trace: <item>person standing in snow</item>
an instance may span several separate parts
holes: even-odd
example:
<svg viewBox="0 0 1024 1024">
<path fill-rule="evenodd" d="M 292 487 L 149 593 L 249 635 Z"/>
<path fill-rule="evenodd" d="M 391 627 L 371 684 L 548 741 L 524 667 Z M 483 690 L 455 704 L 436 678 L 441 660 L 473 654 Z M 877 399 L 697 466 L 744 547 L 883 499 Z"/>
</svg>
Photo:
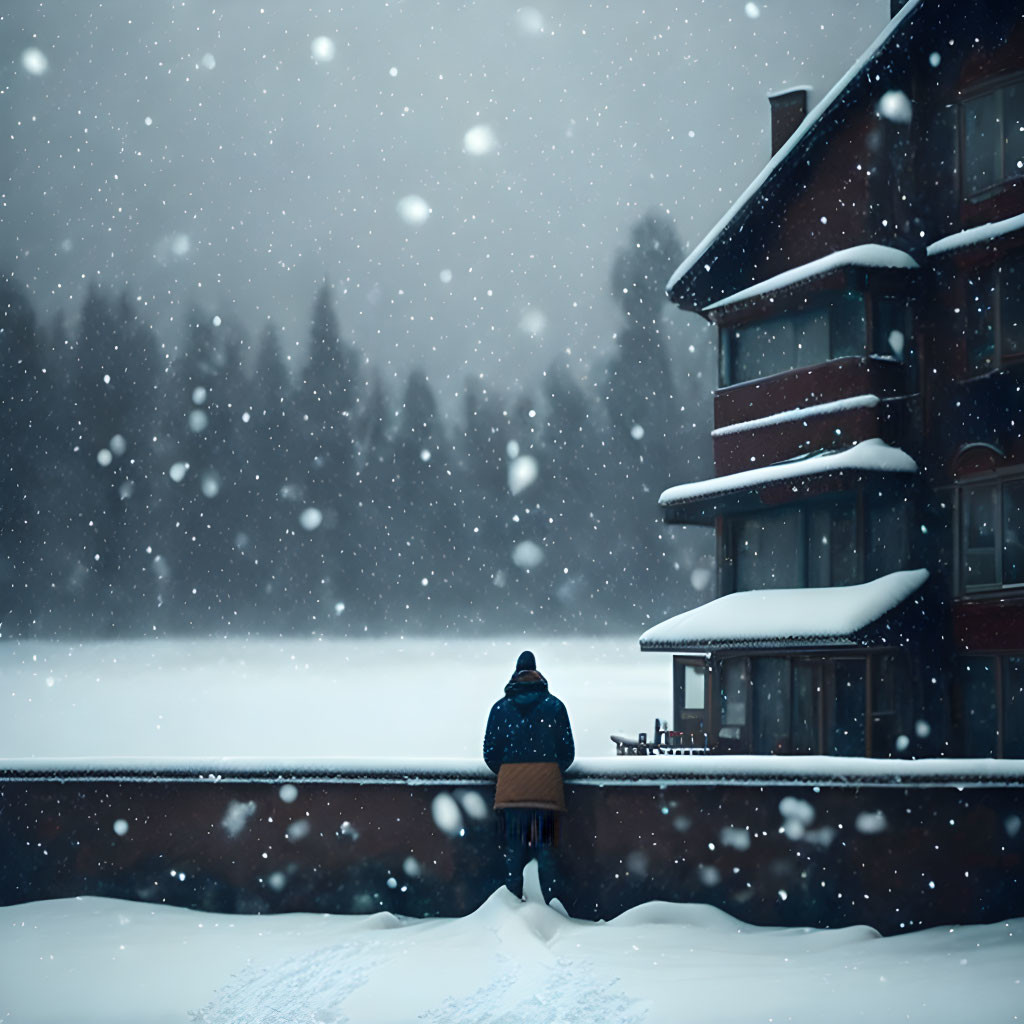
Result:
<svg viewBox="0 0 1024 1024">
<path fill-rule="evenodd" d="M 566 811 L 562 775 L 574 760 L 575 750 L 570 723 L 564 704 L 549 692 L 547 681 L 537 669 L 534 654 L 525 650 L 518 658 L 515 671 L 505 689 L 505 696 L 494 704 L 489 715 L 483 747 L 484 761 L 498 775 L 493 809 L 498 811 L 502 826 L 507 888 L 518 897 L 523 897 L 523 870 L 532 852 L 538 862 L 541 885 L 547 902 L 552 898 L 555 881 L 554 847 L 558 816 Z"/>
</svg>

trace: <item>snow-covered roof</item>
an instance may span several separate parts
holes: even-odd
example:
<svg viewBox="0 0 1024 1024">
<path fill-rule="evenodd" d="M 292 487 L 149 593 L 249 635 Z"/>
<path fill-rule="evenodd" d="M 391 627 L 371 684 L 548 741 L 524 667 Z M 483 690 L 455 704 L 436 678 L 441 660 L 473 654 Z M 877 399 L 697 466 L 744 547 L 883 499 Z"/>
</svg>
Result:
<svg viewBox="0 0 1024 1024">
<path fill-rule="evenodd" d="M 715 438 L 735 433 L 777 425 L 788 422 L 801 421 L 819 416 L 837 413 L 859 408 L 872 408 L 880 405 L 882 400 L 878 395 L 866 394 L 793 409 L 713 429 L 710 435 Z"/>
<path fill-rule="evenodd" d="M 896 572 L 867 583 L 842 587 L 763 590 L 733 593 L 671 618 L 647 630 L 640 638 L 641 650 L 675 650 L 681 647 L 774 647 L 802 644 L 854 642 L 856 635 L 904 602 L 924 584 L 930 574 L 926 569 Z"/>
<path fill-rule="evenodd" d="M 737 215 L 746 207 L 776 170 L 785 163 L 814 127 L 881 50 L 901 25 L 916 12 L 921 5 L 920 0 L 909 0 L 902 9 L 891 19 L 882 32 L 862 56 L 808 114 L 786 142 L 723 217 L 691 252 L 671 277 L 666 287 L 670 293 L 683 277 L 702 261 L 711 245 Z"/>
<path fill-rule="evenodd" d="M 926 254 L 930 257 L 935 257 L 956 250 L 982 244 L 1024 228 L 1024 213 L 1004 220 L 988 223 L 954 233 L 928 245 Z"/>
<path fill-rule="evenodd" d="M 666 507 L 729 492 L 755 489 L 787 480 L 793 480 L 820 474 L 847 470 L 877 472 L 916 473 L 918 468 L 914 459 L 901 449 L 890 446 L 880 439 L 872 438 L 861 442 L 844 451 L 821 453 L 723 476 L 670 487 L 661 494 L 658 505 Z"/>
<path fill-rule="evenodd" d="M 703 308 L 706 312 L 768 294 L 815 278 L 837 269 L 849 267 L 902 269 L 919 269 L 919 264 L 911 255 L 895 247 L 873 243 L 867 243 L 843 249 L 800 266 L 790 269 L 709 305 Z"/>
</svg>

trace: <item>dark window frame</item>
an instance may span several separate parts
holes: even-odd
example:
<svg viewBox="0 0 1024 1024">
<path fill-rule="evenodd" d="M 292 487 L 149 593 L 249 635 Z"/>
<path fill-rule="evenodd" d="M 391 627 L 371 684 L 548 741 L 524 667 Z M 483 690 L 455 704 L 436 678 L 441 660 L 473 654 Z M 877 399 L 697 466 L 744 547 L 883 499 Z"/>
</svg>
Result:
<svg viewBox="0 0 1024 1024">
<path fill-rule="evenodd" d="M 1007 307 L 1004 297 L 1009 294 L 1018 294 L 1006 282 L 1007 273 L 1018 274 L 1018 286 L 1024 284 L 1024 254 L 1013 253 L 1000 263 L 990 263 L 974 268 L 965 275 L 963 296 L 964 320 L 962 358 L 964 380 L 980 377 L 1005 367 L 1024 363 L 1024 344 L 1018 352 L 1007 351 L 1007 328 L 1005 322 Z M 987 332 L 991 332 L 992 348 L 991 356 L 984 364 L 972 365 L 972 341 L 983 340 Z M 973 293 L 976 287 L 991 298 L 982 313 L 973 305 L 978 299 Z M 975 286 L 969 282 L 976 279 L 979 285 Z"/>
<path fill-rule="evenodd" d="M 867 562 L 867 520 L 863 490 L 859 488 L 827 499 L 765 508 L 753 513 L 731 515 L 723 519 L 722 543 L 719 564 L 722 568 L 723 593 L 733 593 L 738 591 L 738 554 L 737 547 L 742 522 L 791 510 L 798 518 L 797 531 L 801 539 L 797 562 L 797 581 L 794 588 L 804 589 L 810 587 L 812 553 L 811 525 L 814 511 L 825 509 L 832 511 L 842 507 L 853 510 L 856 556 L 855 583 L 864 582 Z M 828 586 L 849 585 L 830 582 Z M 770 589 L 790 589 L 784 586 Z"/>
<path fill-rule="evenodd" d="M 693 734 L 693 742 L 685 745 L 690 746 L 701 746 L 705 743 L 710 744 L 714 735 L 713 728 L 713 675 L 710 662 L 705 656 L 697 654 L 681 654 L 673 656 L 673 715 L 672 730 Z M 699 708 L 691 707 L 685 699 L 686 687 L 686 668 L 698 668 L 703 674 L 702 695 L 703 705 Z M 703 742 L 697 742 L 698 733 L 704 736 Z"/>
<path fill-rule="evenodd" d="M 907 352 L 912 340 L 911 304 L 907 295 L 887 287 L 884 291 L 869 287 L 837 289 L 808 297 L 804 302 L 791 305 L 768 316 L 733 321 L 719 326 L 718 339 L 718 388 L 738 385 L 848 357 L 879 357 L 907 363 Z M 793 319 L 803 314 L 828 313 L 828 355 L 826 359 L 813 363 L 792 365 L 739 379 L 736 373 L 736 345 L 734 332 Z M 862 315 L 863 338 L 854 351 L 841 351 L 837 348 L 843 332 L 835 321 L 842 310 L 842 303 L 849 298 L 857 299 Z M 903 349 L 899 352 L 891 348 L 888 335 L 882 338 L 883 329 L 888 323 L 890 332 L 898 329 L 903 336 Z"/>
<path fill-rule="evenodd" d="M 1005 110 L 1004 91 L 1009 88 L 1024 88 L 1024 74 L 1015 72 L 984 81 L 964 92 L 959 104 L 958 130 L 959 134 L 959 163 L 960 191 L 962 200 L 971 203 L 982 202 L 1003 191 L 1013 183 L 1024 178 L 1024 168 L 1008 170 L 1007 166 L 1005 133 L 999 134 L 999 180 L 971 192 L 968 173 L 968 105 L 990 97 L 998 106 L 998 122 L 1005 125 Z"/>
<path fill-rule="evenodd" d="M 723 654 L 715 663 L 712 673 L 721 677 L 724 687 L 728 662 L 742 662 L 741 672 L 746 678 L 746 719 L 735 740 L 730 739 L 729 752 L 793 754 L 795 690 L 798 667 L 809 670 L 813 692 L 813 749 L 795 751 L 796 756 L 830 755 L 836 749 L 832 733 L 838 724 L 836 718 L 838 704 L 836 672 L 837 663 L 862 663 L 863 669 L 864 689 L 856 720 L 849 723 L 863 738 L 863 746 L 854 754 L 844 755 L 873 757 L 898 756 L 897 749 L 877 750 L 882 731 L 893 735 L 905 725 L 906 710 L 899 694 L 890 694 L 892 701 L 883 700 L 883 660 L 901 657 L 897 649 L 879 648 L 864 652 L 845 651 L 832 654 L 796 651 Z M 786 662 L 785 694 L 790 721 L 788 742 L 783 744 L 786 749 L 775 751 L 757 750 L 757 736 L 762 727 L 760 716 L 762 712 L 753 662 L 763 657 Z M 713 748 L 721 748 L 722 704 L 719 694 L 712 688 L 710 695 L 714 729 L 710 741 Z"/>
<path fill-rule="evenodd" d="M 952 713 L 953 737 L 961 749 L 953 752 L 965 756 L 993 756 L 997 758 L 1024 756 L 1024 735 L 1011 737 L 1011 753 L 1007 755 L 1007 718 L 1008 697 L 1011 690 L 1008 680 L 1010 674 L 1009 659 L 1024 659 L 1024 650 L 999 652 L 972 652 L 957 659 L 953 688 Z M 992 737 L 992 751 L 988 754 L 968 754 L 969 741 L 967 727 L 966 667 L 969 662 L 988 662 L 992 671 L 992 697 L 994 712 L 995 731 Z"/>
<path fill-rule="evenodd" d="M 1024 582 L 1004 582 L 1005 573 L 1004 558 L 1006 543 L 1004 528 L 1005 519 L 1003 489 L 1007 484 L 1024 484 L 1024 472 L 1019 465 L 990 473 L 963 478 L 957 481 L 953 506 L 954 519 L 955 569 L 956 592 L 961 595 L 975 595 L 1019 590 L 1024 589 Z M 965 556 L 968 550 L 965 540 L 965 517 L 967 505 L 966 496 L 968 491 L 993 488 L 995 498 L 994 531 L 995 581 L 969 585 L 966 580 Z"/>
</svg>

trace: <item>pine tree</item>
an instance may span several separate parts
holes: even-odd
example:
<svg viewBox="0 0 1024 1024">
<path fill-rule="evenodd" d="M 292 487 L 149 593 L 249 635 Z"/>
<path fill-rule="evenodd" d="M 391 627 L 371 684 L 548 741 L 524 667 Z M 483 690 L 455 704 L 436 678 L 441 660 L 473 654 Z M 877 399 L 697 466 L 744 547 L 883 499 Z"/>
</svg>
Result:
<svg viewBox="0 0 1024 1024">
<path fill-rule="evenodd" d="M 666 303 L 664 280 L 683 255 L 670 221 L 659 213 L 648 213 L 633 227 L 629 243 L 616 254 L 611 277 L 611 290 L 622 309 L 626 325 L 616 333 L 616 352 L 608 366 L 605 394 L 611 432 L 608 440 L 615 483 L 609 497 L 622 521 L 608 554 L 611 564 L 631 565 L 635 583 L 642 583 L 645 607 L 653 594 L 659 601 L 668 585 L 670 566 L 658 521 L 656 501 L 673 458 L 673 448 L 686 444 L 672 391 L 672 380 L 668 358 L 663 346 L 662 314 Z M 621 589 L 618 613 L 625 616 L 642 609 L 639 603 L 634 607 L 635 586 Z"/>
<path fill-rule="evenodd" d="M 567 368 L 554 362 L 545 375 L 546 416 L 542 442 L 550 478 L 545 487 L 545 508 L 552 523 L 550 534 L 553 611 L 566 626 L 584 626 L 604 621 L 607 614 L 607 597 L 604 592 L 609 568 L 601 557 L 602 543 L 607 544 L 610 522 L 603 499 L 610 483 L 601 410 Z"/>
<path fill-rule="evenodd" d="M 292 389 L 278 334 L 273 324 L 268 324 L 263 334 L 252 384 L 251 437 L 252 467 L 250 492 L 251 524 L 244 553 L 252 559 L 256 588 L 253 600 L 262 624 L 278 629 L 287 611 L 286 590 L 291 584 L 291 565 L 284 551 L 289 533 L 295 526 L 297 435 Z"/>
<path fill-rule="evenodd" d="M 78 608 L 74 617 L 82 628 L 105 633 L 133 629 L 146 602 L 148 558 L 140 528 L 147 520 L 145 509 L 149 480 L 152 420 L 157 370 L 156 347 L 151 333 L 141 326 L 127 297 L 112 301 L 94 287 L 85 297 L 63 398 L 70 413 L 69 432 L 62 441 L 72 445 L 63 486 L 66 500 L 57 506 L 69 513 L 67 524 L 77 551 L 74 588 Z"/>
<path fill-rule="evenodd" d="M 395 450 L 391 430 L 395 420 L 391 397 L 379 374 L 374 373 L 371 378 L 367 399 L 357 424 L 360 465 L 357 472 L 359 492 L 361 496 L 362 529 L 357 549 L 360 603 L 359 609 L 344 609 L 344 615 L 359 624 L 373 628 L 385 628 L 398 601 L 396 577 L 399 562 L 397 545 L 405 543 L 398 520 L 394 475 Z"/>
<path fill-rule="evenodd" d="M 0 636 L 7 637 L 30 633 L 47 597 L 44 587 L 45 578 L 40 571 L 47 528 L 45 522 L 48 455 L 51 426 L 48 414 L 52 392 L 46 376 L 34 312 L 26 293 L 9 278 L 0 277 L 0 383 L 4 400 L 0 401 L 0 435 L 5 439 L 0 452 L 0 584 Z"/>
<path fill-rule="evenodd" d="M 239 429 L 244 410 L 239 409 L 241 351 L 245 344 L 237 330 L 221 330 L 222 326 L 201 310 L 193 307 L 187 319 L 188 336 L 183 354 L 174 370 L 171 394 L 167 407 L 168 474 L 173 487 L 168 503 L 167 532 L 163 553 L 170 575 L 172 616 L 181 627 L 206 629 L 233 625 L 238 609 L 231 592 L 240 561 L 239 534 L 245 531 L 239 520 L 241 468 L 246 459 Z"/>
<path fill-rule="evenodd" d="M 509 626 L 508 608 L 517 601 L 509 586 L 514 546 L 511 534 L 515 498 L 510 489 L 510 469 L 519 452 L 517 447 L 510 448 L 509 417 L 503 414 L 504 398 L 485 382 L 471 378 L 466 381 L 463 400 L 463 438 L 460 464 L 461 478 L 465 482 L 458 505 L 458 519 L 462 526 L 459 569 L 459 600 L 470 611 L 466 624 L 481 631 Z"/>
<path fill-rule="evenodd" d="M 343 338 L 332 306 L 330 288 L 325 282 L 317 296 L 312 316 L 309 360 L 296 387 L 294 400 L 298 421 L 296 445 L 298 507 L 289 546 L 294 548 L 296 573 L 290 588 L 298 622 L 317 631 L 326 629 L 360 603 L 358 549 L 362 542 L 364 523 L 359 486 L 354 413 L 361 397 L 356 375 L 360 360 L 354 347 Z"/>
<path fill-rule="evenodd" d="M 393 474 L 396 508 L 396 529 L 402 539 L 398 545 L 398 582 L 405 602 L 401 610 L 403 623 L 419 629 L 444 623 L 457 570 L 456 535 L 456 495 L 458 491 L 457 470 L 441 423 L 435 396 L 426 375 L 421 370 L 413 370 L 408 378 L 394 443 Z"/>
</svg>

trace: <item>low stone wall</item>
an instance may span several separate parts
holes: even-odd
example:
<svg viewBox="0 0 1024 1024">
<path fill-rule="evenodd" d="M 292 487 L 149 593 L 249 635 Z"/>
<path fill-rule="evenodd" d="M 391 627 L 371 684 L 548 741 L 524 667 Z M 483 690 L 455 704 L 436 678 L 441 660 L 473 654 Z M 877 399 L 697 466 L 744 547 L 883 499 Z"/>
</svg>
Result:
<svg viewBox="0 0 1024 1024">
<path fill-rule="evenodd" d="M 560 892 L 573 916 L 606 919 L 648 900 L 710 903 L 751 924 L 812 926 L 871 925 L 886 933 L 945 923 L 980 923 L 1024 915 L 1024 765 L 1019 762 L 872 762 L 848 758 L 600 758 L 575 765 L 566 783 L 568 808 L 559 839 Z M 381 909 L 412 916 L 458 916 L 475 909 L 503 881 L 496 820 L 490 809 L 494 777 L 476 762 L 291 766 L 219 762 L 203 766 L 0 762 L 0 904 L 90 894 L 239 913 L 302 911 L 361 914 Z"/>
</svg>

